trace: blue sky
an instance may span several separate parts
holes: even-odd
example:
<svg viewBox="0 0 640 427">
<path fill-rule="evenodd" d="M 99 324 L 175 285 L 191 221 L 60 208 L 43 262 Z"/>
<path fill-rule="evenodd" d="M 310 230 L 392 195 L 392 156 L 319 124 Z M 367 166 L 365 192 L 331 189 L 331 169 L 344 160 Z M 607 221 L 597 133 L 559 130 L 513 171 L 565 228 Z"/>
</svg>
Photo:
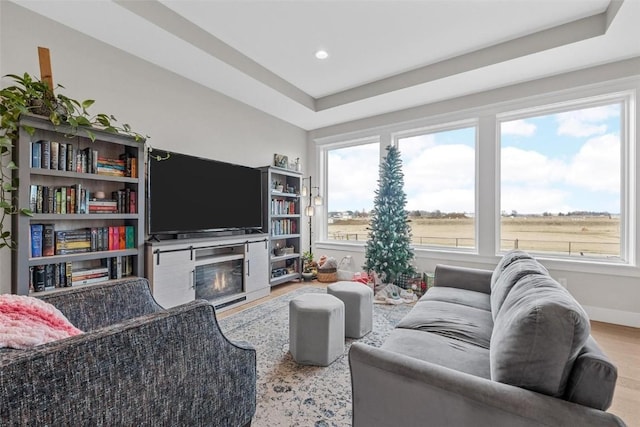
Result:
<svg viewBox="0 0 640 427">
<path fill-rule="evenodd" d="M 544 212 L 595 211 L 620 212 L 620 104 L 605 106 L 502 122 L 501 128 L 501 210 L 508 212 L 539 214 Z M 408 201 L 406 209 L 449 212 L 475 212 L 475 128 L 465 128 L 399 139 L 405 177 L 405 189 Z M 370 210 L 373 206 L 373 190 L 377 188 L 379 144 L 372 144 L 329 151 L 329 211 Z"/>
</svg>

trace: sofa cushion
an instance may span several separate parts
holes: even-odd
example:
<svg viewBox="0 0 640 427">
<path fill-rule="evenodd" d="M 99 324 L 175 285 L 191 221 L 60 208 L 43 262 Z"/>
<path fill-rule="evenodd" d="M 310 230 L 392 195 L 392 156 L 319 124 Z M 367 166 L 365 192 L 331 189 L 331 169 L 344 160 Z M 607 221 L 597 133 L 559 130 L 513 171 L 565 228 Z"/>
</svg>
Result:
<svg viewBox="0 0 640 427">
<path fill-rule="evenodd" d="M 612 402 L 617 376 L 617 369 L 599 347 L 595 340 L 590 336 L 585 345 L 581 350 L 573 366 L 567 384 L 564 398 L 569 401 L 605 411 L 609 408 Z"/>
<path fill-rule="evenodd" d="M 487 311 L 491 310 L 490 298 L 488 294 L 481 292 L 472 291 L 464 289 L 448 287 L 432 287 L 426 292 L 420 300 L 420 302 L 429 301 L 437 301 L 453 303 L 480 309 Z"/>
<path fill-rule="evenodd" d="M 493 380 L 524 388 L 557 397 L 563 396 L 568 377 L 576 357 L 589 336 L 590 326 L 586 313 L 569 293 L 550 277 L 536 274 L 521 278 L 507 296 L 496 319 L 491 339 L 490 356 L 491 376 Z"/>
<path fill-rule="evenodd" d="M 510 291 L 521 278 L 530 274 L 537 274 L 548 275 L 548 270 L 537 261 L 533 259 L 520 258 L 514 261 L 504 268 L 496 281 L 492 284 L 490 297 L 491 305 L 491 310 L 494 322 L 501 308 Z"/>
<path fill-rule="evenodd" d="M 491 281 L 491 288 L 493 289 L 495 283 L 498 279 L 504 270 L 506 268 L 514 262 L 521 259 L 533 259 L 533 257 L 527 253 L 523 251 L 515 249 L 508 252 L 502 257 L 496 266 L 492 274 Z"/>
<path fill-rule="evenodd" d="M 413 329 L 428 332 L 488 349 L 491 337 L 493 322 L 490 312 L 480 309 L 452 303 L 439 301 L 421 301 L 398 323 L 397 328 Z"/>
<path fill-rule="evenodd" d="M 478 346 L 436 334 L 417 330 L 397 328 L 392 331 L 385 341 L 381 348 L 428 362 L 487 379 L 490 379 L 489 357 L 489 350 Z"/>
</svg>

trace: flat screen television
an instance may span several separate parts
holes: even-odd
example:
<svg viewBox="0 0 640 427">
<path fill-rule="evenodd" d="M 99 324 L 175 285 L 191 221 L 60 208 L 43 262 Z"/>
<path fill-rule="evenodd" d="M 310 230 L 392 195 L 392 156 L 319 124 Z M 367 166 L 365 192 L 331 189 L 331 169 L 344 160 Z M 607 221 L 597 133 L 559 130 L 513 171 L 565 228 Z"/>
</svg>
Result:
<svg viewBox="0 0 640 427">
<path fill-rule="evenodd" d="M 262 202 L 261 171 L 255 168 L 208 159 L 172 152 L 161 151 L 154 149 L 148 160 L 148 235 L 155 236 L 189 234 L 201 232 L 236 230 L 254 230 L 262 228 Z"/>
</svg>

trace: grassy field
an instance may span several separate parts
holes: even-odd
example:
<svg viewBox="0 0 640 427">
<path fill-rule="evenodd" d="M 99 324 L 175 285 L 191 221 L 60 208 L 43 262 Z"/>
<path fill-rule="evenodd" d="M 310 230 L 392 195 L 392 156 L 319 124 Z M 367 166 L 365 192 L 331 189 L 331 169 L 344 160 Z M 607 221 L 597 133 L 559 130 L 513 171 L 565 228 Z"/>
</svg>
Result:
<svg viewBox="0 0 640 427">
<path fill-rule="evenodd" d="M 501 248 L 505 250 L 515 248 L 532 251 L 553 252 L 566 255 L 584 256 L 619 256 L 620 239 L 619 217 L 591 217 L 521 216 L 523 217 L 502 217 Z M 473 248 L 475 244 L 473 218 L 450 219 L 441 219 L 411 218 L 413 244 L 431 246 Z M 328 226 L 328 238 L 336 240 L 350 240 L 367 241 L 367 233 L 368 219 L 337 220 Z"/>
</svg>

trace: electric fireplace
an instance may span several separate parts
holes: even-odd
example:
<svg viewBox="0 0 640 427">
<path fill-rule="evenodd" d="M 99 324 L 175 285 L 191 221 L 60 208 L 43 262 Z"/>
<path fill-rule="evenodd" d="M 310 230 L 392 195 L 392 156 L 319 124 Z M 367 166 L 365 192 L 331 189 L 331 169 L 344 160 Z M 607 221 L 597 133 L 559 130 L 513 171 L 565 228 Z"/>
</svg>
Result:
<svg viewBox="0 0 640 427">
<path fill-rule="evenodd" d="M 196 265 L 195 272 L 195 283 L 196 299 L 216 300 L 238 294 L 243 292 L 244 263 L 244 259 L 243 255 L 231 255 L 208 260 L 207 262 Z"/>
</svg>

